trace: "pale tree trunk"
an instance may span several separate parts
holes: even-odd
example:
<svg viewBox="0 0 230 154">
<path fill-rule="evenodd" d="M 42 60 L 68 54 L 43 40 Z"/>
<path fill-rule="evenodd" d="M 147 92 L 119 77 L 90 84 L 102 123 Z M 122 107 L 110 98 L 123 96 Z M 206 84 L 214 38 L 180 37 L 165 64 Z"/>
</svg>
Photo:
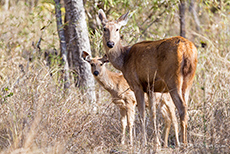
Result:
<svg viewBox="0 0 230 154">
<path fill-rule="evenodd" d="M 185 24 L 185 17 L 186 7 L 185 2 L 186 4 L 185 0 L 180 0 L 179 7 L 179 11 L 180 25 L 180 36 L 184 37 L 185 39 L 186 32 L 185 27 L 186 29 Z"/>
<path fill-rule="evenodd" d="M 9 8 L 9 0 L 5 0 L 5 3 L 4 6 L 6 12 Z"/>
<path fill-rule="evenodd" d="M 199 31 L 200 31 L 200 22 L 198 17 L 197 14 L 195 6 L 195 4 L 194 0 L 190 0 L 189 10 L 192 14 L 193 15 L 196 26 L 196 30 Z"/>
<path fill-rule="evenodd" d="M 69 76 L 69 66 L 67 58 L 67 49 L 66 44 L 65 35 L 62 22 L 61 9 L 60 11 L 61 6 L 60 4 L 60 0 L 55 0 L 55 10 L 57 25 L 57 29 L 59 37 L 60 43 L 61 54 L 64 66 L 64 89 L 68 89 L 70 85 Z"/>
<path fill-rule="evenodd" d="M 82 59 L 82 52 L 85 51 L 89 53 L 91 56 L 90 44 L 88 34 L 88 30 L 86 22 L 85 12 L 83 4 L 83 0 L 64 0 L 66 13 L 65 16 L 65 34 L 67 43 L 68 57 L 70 64 L 71 68 L 74 70 L 75 74 L 75 78 L 76 86 L 83 90 L 89 100 L 89 101 L 94 102 L 96 101 L 96 97 L 94 87 L 95 89 L 94 79 L 92 74 L 90 68 L 89 64 Z"/>
</svg>

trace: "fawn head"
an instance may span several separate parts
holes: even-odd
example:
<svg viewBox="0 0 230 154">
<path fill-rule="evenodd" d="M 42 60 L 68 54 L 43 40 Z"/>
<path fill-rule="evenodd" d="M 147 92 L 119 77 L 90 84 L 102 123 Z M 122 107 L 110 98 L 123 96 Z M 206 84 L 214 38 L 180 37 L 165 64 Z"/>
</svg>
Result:
<svg viewBox="0 0 230 154">
<path fill-rule="evenodd" d="M 121 16 L 115 21 L 108 21 L 104 12 L 101 8 L 98 13 L 99 18 L 101 21 L 103 28 L 103 42 L 105 47 L 109 49 L 110 49 L 117 45 L 117 44 L 120 40 L 120 36 L 119 31 L 122 26 L 126 25 L 128 20 L 128 16 L 129 12 Z"/>
<path fill-rule="evenodd" d="M 95 57 L 97 58 L 91 58 L 91 57 L 87 52 L 83 51 L 82 56 L 84 60 L 88 62 L 91 66 L 91 71 L 94 76 L 96 76 L 100 75 L 100 74 L 104 68 L 104 63 L 109 62 L 107 56 L 105 55 L 101 58 Z"/>
</svg>

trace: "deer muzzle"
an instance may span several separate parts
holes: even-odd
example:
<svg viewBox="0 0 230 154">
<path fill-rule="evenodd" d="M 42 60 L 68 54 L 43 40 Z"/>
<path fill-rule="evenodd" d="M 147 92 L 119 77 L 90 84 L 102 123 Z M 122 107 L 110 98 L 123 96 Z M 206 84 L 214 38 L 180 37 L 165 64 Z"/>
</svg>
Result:
<svg viewBox="0 0 230 154">
<path fill-rule="evenodd" d="M 107 45 L 109 48 L 113 48 L 114 46 L 114 42 L 110 41 L 109 42 L 108 40 Z"/>
<path fill-rule="evenodd" d="M 94 76 L 98 76 L 99 74 L 99 72 L 98 71 L 94 71 L 93 74 Z"/>
</svg>

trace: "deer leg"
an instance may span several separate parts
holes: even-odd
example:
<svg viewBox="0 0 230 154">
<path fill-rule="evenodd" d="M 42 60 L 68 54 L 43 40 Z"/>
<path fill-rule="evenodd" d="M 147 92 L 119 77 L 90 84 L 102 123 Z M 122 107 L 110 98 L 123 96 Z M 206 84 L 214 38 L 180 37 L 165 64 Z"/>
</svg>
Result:
<svg viewBox="0 0 230 154">
<path fill-rule="evenodd" d="M 164 146 L 165 148 L 168 147 L 168 138 L 171 125 L 171 119 L 170 119 L 168 111 L 165 104 L 164 104 L 162 105 L 161 106 L 161 112 L 163 116 L 165 123 L 164 138 Z"/>
<path fill-rule="evenodd" d="M 171 90 L 170 93 L 171 96 L 177 109 L 178 109 L 180 118 L 181 125 L 182 135 L 182 140 L 184 145 L 187 146 L 187 127 L 188 119 L 187 110 L 187 106 L 185 102 L 184 102 L 182 98 L 181 93 L 179 90 Z"/>
<path fill-rule="evenodd" d="M 133 107 L 127 108 L 127 118 L 129 130 L 130 140 L 130 144 L 132 147 L 133 143 L 133 129 L 135 117 L 135 106 L 131 106 Z"/>
<path fill-rule="evenodd" d="M 171 114 L 171 119 L 174 129 L 175 133 L 176 145 L 178 148 L 180 145 L 178 131 L 179 133 L 177 118 L 175 112 L 175 108 L 173 107 L 174 108 L 169 108 L 170 116 Z"/>
<path fill-rule="evenodd" d="M 169 121 L 170 119 L 170 127 L 172 122 L 174 129 L 175 133 L 176 145 L 177 146 L 179 147 L 180 143 L 179 145 L 179 137 L 178 132 L 179 132 L 177 119 L 176 115 L 175 108 L 174 104 L 172 104 L 172 100 L 170 96 L 170 99 L 168 96 L 166 99 L 166 96 L 163 100 L 164 103 L 163 104 L 162 108 L 164 108 L 164 111 L 167 116 L 166 119 L 167 117 Z"/>
<path fill-rule="evenodd" d="M 182 91 L 182 95 L 184 100 L 186 104 L 188 104 L 189 96 L 189 92 L 190 92 L 192 85 L 192 81 L 194 80 L 191 80 L 188 76 L 186 79 L 186 76 L 183 80 Z"/>
<path fill-rule="evenodd" d="M 141 132 L 142 134 L 141 133 L 142 140 L 141 138 L 142 145 L 140 146 L 144 147 L 146 144 L 146 140 L 145 125 L 145 106 L 144 95 L 144 91 L 138 87 L 139 88 L 134 88 L 134 91 L 138 107 L 139 115 L 140 115 L 141 127 Z"/>
<path fill-rule="evenodd" d="M 125 134 L 127 123 L 126 110 L 124 109 L 120 109 L 121 118 L 120 118 L 122 129 L 122 135 L 121 140 L 121 144 L 125 144 Z"/>
<path fill-rule="evenodd" d="M 160 144 L 158 133 L 157 125 L 156 120 L 156 103 L 154 95 L 154 92 L 151 90 L 149 90 L 148 93 L 149 109 L 150 111 L 150 119 L 153 125 L 153 127 L 155 139 L 154 141 L 156 145 L 156 149 L 159 149 L 161 145 Z"/>
</svg>

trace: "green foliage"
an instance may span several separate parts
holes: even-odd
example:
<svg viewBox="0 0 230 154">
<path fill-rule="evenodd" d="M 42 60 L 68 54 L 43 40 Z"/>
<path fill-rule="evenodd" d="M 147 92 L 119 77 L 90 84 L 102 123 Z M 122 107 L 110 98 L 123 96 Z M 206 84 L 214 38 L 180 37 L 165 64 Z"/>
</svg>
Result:
<svg viewBox="0 0 230 154">
<path fill-rule="evenodd" d="M 6 103 L 8 103 L 8 98 L 12 97 L 13 96 L 13 92 L 9 92 L 9 88 L 8 87 L 4 87 L 6 88 L 3 88 L 2 93 L 4 94 L 0 95 L 1 100 L 1 104 Z"/>
<path fill-rule="evenodd" d="M 41 3 L 47 3 L 55 5 L 55 1 L 53 0 L 41 0 Z"/>
</svg>

